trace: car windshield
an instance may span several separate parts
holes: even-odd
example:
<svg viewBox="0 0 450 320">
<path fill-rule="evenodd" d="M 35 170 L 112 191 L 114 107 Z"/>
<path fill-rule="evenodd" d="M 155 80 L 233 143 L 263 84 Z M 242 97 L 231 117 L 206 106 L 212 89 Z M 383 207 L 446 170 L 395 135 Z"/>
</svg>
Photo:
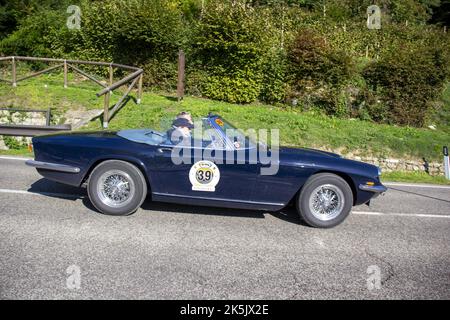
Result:
<svg viewBox="0 0 450 320">
<path fill-rule="evenodd" d="M 228 121 L 218 117 L 213 120 L 221 129 L 225 134 L 228 140 L 233 144 L 234 148 L 238 149 L 247 148 L 253 148 L 256 144 L 252 139 L 252 138 L 247 135 L 241 130 L 237 128 Z"/>
<path fill-rule="evenodd" d="M 178 138 L 180 132 L 175 132 L 176 137 L 172 134 L 179 129 L 173 125 L 173 120 L 167 119 L 162 119 L 160 128 L 163 128 L 166 138 L 162 144 L 169 145 L 177 145 L 182 142 L 190 144 L 194 147 L 198 147 L 220 149 L 227 149 L 227 144 L 222 133 L 217 127 L 212 125 L 210 118 L 206 117 L 202 118 L 194 118 L 192 122 L 194 128 L 189 129 L 184 131 L 184 141 Z M 190 142 L 185 138 L 191 138 Z"/>
<path fill-rule="evenodd" d="M 193 119 L 194 129 L 189 130 L 192 140 L 192 146 L 202 146 L 203 148 L 226 149 L 237 149 L 252 148 L 256 146 L 254 140 L 229 122 L 218 116 L 210 116 L 202 118 L 197 118 Z M 162 132 L 166 133 L 166 140 L 163 144 L 177 144 L 180 142 L 171 140 L 169 135 L 171 135 L 174 129 L 172 125 L 173 120 L 167 119 L 163 119 L 160 127 L 167 128 Z"/>
</svg>

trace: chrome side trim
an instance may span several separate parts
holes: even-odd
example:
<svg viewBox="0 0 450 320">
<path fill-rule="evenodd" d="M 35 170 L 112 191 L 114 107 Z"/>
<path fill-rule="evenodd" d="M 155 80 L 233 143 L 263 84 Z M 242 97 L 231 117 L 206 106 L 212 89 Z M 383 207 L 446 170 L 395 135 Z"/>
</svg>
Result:
<svg viewBox="0 0 450 320">
<path fill-rule="evenodd" d="M 24 163 L 29 166 L 34 167 L 38 169 L 42 169 L 56 171 L 70 173 L 78 173 L 80 172 L 80 168 L 67 165 L 58 164 L 54 163 L 44 162 L 32 160 L 28 160 Z"/>
<path fill-rule="evenodd" d="M 377 193 L 382 193 L 387 191 L 387 189 L 385 186 L 381 185 L 377 185 L 371 186 L 363 184 L 360 184 L 359 187 L 360 190 Z"/>
<path fill-rule="evenodd" d="M 231 199 L 227 199 L 211 197 L 211 198 L 207 197 L 193 196 L 183 195 L 171 194 L 167 193 L 153 192 L 152 194 L 159 196 L 163 196 L 177 198 L 195 199 L 202 200 L 209 200 L 216 201 L 231 202 L 236 203 L 251 204 L 258 205 L 279 206 L 283 206 L 283 207 L 287 204 L 281 203 L 261 202 L 253 201 L 239 200 Z"/>
</svg>

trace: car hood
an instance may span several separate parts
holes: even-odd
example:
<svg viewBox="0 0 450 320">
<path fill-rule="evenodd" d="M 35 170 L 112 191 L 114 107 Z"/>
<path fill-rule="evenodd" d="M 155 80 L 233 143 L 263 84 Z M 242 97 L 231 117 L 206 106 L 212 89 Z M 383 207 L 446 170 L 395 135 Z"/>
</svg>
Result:
<svg viewBox="0 0 450 320">
<path fill-rule="evenodd" d="M 50 138 L 71 137 L 97 137 L 95 138 L 104 137 L 108 137 L 115 136 L 117 132 L 113 131 L 69 131 L 67 132 L 61 132 L 42 135 L 37 136 L 33 137 L 37 139 L 45 138 L 43 139 Z"/>
<path fill-rule="evenodd" d="M 289 157 L 295 156 L 310 157 L 322 157 L 341 158 L 341 156 L 337 154 L 320 150 L 313 149 L 307 148 L 296 148 L 284 147 L 280 147 L 279 149 L 280 155 L 285 155 Z"/>
<path fill-rule="evenodd" d="M 378 177 L 378 167 L 374 165 L 349 159 L 346 159 L 339 155 L 334 153 L 319 150 L 304 148 L 292 148 L 280 147 L 279 157 L 280 162 L 284 165 L 293 166 L 302 166 L 313 167 L 320 170 L 331 170 L 339 172 L 343 172 L 357 174 L 363 176 Z"/>
</svg>

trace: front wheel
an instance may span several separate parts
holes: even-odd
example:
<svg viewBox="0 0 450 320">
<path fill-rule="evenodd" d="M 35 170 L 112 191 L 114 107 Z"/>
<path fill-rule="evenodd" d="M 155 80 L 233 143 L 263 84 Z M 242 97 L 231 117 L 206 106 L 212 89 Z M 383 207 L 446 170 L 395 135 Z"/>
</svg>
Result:
<svg viewBox="0 0 450 320">
<path fill-rule="evenodd" d="M 105 214 L 112 215 L 128 215 L 135 212 L 142 204 L 147 194 L 147 186 L 146 181 L 142 173 L 137 167 L 130 163 L 124 161 L 112 160 L 107 160 L 95 167 L 90 176 L 87 189 L 90 200 L 96 209 Z"/>
<path fill-rule="evenodd" d="M 297 199 L 297 209 L 302 219 L 309 225 L 313 227 L 328 228 L 334 227 L 344 221 L 349 214 L 353 204 L 353 194 L 351 188 L 345 180 L 334 174 L 326 173 L 322 173 L 313 176 L 305 183 Z"/>
</svg>

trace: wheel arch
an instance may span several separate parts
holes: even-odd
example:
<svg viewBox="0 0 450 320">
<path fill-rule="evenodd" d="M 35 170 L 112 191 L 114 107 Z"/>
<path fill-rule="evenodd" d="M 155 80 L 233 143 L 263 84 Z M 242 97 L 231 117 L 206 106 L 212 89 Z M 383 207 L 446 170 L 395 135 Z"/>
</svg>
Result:
<svg viewBox="0 0 450 320">
<path fill-rule="evenodd" d="M 357 192 L 355 183 L 349 174 L 343 172 L 331 170 L 318 170 L 311 175 L 299 189 L 293 199 L 295 199 L 300 193 L 303 187 L 308 179 L 315 175 L 323 173 L 327 173 L 334 174 L 340 177 L 346 181 L 352 191 L 353 199 L 353 206 L 355 205 L 357 198 Z"/>
<path fill-rule="evenodd" d="M 140 170 L 144 177 L 147 185 L 148 190 L 147 193 L 151 195 L 151 182 L 145 166 L 143 162 L 137 159 L 132 157 L 110 156 L 105 156 L 107 157 L 103 157 L 93 160 L 89 166 L 89 168 L 86 172 L 82 180 L 81 185 L 82 185 L 86 184 L 93 170 L 100 164 L 106 161 L 113 160 L 122 161 L 127 162 L 135 166 Z"/>
</svg>

